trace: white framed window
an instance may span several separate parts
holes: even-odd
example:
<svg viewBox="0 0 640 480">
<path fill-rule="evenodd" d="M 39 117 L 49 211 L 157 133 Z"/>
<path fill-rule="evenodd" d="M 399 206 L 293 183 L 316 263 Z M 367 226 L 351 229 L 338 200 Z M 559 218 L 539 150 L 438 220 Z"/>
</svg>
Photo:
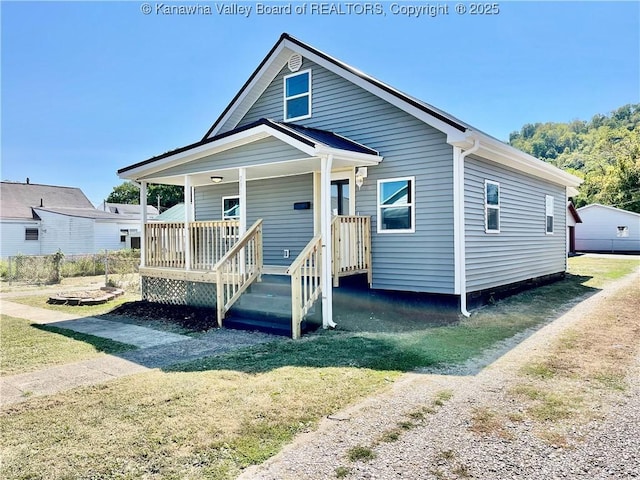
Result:
<svg viewBox="0 0 640 480">
<path fill-rule="evenodd" d="M 25 228 L 25 240 L 28 241 L 37 241 L 39 238 L 39 229 L 37 228 Z"/>
<path fill-rule="evenodd" d="M 227 220 L 238 219 L 240 216 L 240 201 L 239 196 L 223 196 L 222 199 L 222 219 Z"/>
<path fill-rule="evenodd" d="M 622 238 L 630 237 L 629 236 L 629 230 L 628 226 L 617 226 L 617 232 L 616 236 Z"/>
<path fill-rule="evenodd" d="M 500 184 L 497 182 L 489 180 L 485 180 L 484 186 L 485 208 L 485 233 L 500 233 Z"/>
<path fill-rule="evenodd" d="M 546 234 L 554 234 L 554 197 L 550 195 L 546 195 L 545 198 L 546 223 Z"/>
<path fill-rule="evenodd" d="M 303 119 L 311 117 L 312 96 L 311 91 L 312 81 L 311 70 L 306 70 L 301 72 L 297 72 L 284 77 L 284 121 L 291 121 Z"/>
<path fill-rule="evenodd" d="M 377 181 L 377 229 L 378 233 L 415 233 L 415 177 L 403 177 L 399 178 L 386 179 Z"/>
</svg>

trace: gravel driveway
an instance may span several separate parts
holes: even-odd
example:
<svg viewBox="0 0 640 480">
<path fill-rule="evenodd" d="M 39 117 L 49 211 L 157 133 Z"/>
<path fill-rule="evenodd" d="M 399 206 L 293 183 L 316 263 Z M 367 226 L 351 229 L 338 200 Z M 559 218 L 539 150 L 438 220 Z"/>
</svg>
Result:
<svg viewBox="0 0 640 480">
<path fill-rule="evenodd" d="M 628 378 L 629 388 L 622 393 L 612 394 L 608 397 L 604 420 L 577 425 L 571 435 L 580 440 L 571 448 L 563 448 L 543 442 L 533 434 L 533 425 L 526 421 L 509 422 L 500 426 L 505 435 L 483 435 L 470 431 L 474 409 L 486 405 L 509 409 L 518 408 L 513 397 L 507 393 L 523 363 L 533 355 L 546 350 L 558 334 L 573 325 L 614 292 L 639 283 L 640 277 L 637 273 L 619 281 L 581 303 L 564 315 L 523 341 L 475 376 L 408 373 L 388 391 L 324 420 L 317 431 L 302 435 L 275 457 L 263 464 L 246 470 L 239 479 L 321 479 L 342 477 L 352 479 L 447 479 L 451 478 L 508 479 L 554 479 L 559 478 L 610 479 L 640 478 L 640 356 L 636 357 Z M 427 408 L 429 412 L 415 427 L 402 432 L 397 441 L 379 442 L 381 434 L 412 418 L 418 418 Z M 368 461 L 348 461 L 347 456 L 351 448 L 372 446 L 376 457 Z M 452 398 L 438 405 L 435 401 L 439 396 Z"/>
</svg>

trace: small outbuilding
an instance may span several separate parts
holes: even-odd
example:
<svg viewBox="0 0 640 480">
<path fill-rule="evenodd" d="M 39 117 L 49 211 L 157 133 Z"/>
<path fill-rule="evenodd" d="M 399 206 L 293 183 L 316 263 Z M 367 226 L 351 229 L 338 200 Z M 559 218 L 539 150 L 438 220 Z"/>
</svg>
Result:
<svg viewBox="0 0 640 480">
<path fill-rule="evenodd" d="M 640 214 L 609 206 L 598 204 L 592 204 L 577 209 L 582 222 L 575 225 L 575 246 L 577 251 L 584 252 L 640 253 Z"/>
</svg>

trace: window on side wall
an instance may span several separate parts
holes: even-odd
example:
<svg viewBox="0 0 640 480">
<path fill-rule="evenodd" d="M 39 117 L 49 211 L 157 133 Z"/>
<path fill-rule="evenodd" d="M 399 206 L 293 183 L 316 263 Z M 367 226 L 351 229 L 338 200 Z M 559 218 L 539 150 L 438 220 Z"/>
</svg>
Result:
<svg viewBox="0 0 640 480">
<path fill-rule="evenodd" d="M 625 238 L 629 236 L 629 230 L 628 226 L 617 226 L 617 234 L 616 236 L 621 238 Z"/>
<path fill-rule="evenodd" d="M 28 241 L 37 241 L 39 238 L 39 229 L 37 228 L 26 228 L 25 231 L 25 240 Z"/>
<path fill-rule="evenodd" d="M 498 182 L 487 180 L 485 180 L 485 233 L 500 233 L 500 186 Z"/>
<path fill-rule="evenodd" d="M 377 231 L 380 233 L 411 233 L 415 232 L 415 177 L 393 178 L 392 179 L 378 180 L 377 215 Z"/>
<path fill-rule="evenodd" d="M 546 220 L 546 234 L 554 234 L 554 197 L 546 194 L 545 198 Z"/>
<path fill-rule="evenodd" d="M 301 72 L 285 76 L 284 81 L 284 121 L 293 121 L 311 117 L 311 69 Z"/>
</svg>

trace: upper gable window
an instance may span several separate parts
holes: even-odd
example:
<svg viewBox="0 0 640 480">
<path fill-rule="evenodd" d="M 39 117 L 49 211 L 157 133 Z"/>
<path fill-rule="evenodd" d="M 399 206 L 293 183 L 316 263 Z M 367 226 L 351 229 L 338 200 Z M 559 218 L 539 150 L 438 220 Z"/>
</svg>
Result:
<svg viewBox="0 0 640 480">
<path fill-rule="evenodd" d="M 284 121 L 292 121 L 311 117 L 311 69 L 305 71 L 289 75 L 284 78 Z"/>
</svg>

